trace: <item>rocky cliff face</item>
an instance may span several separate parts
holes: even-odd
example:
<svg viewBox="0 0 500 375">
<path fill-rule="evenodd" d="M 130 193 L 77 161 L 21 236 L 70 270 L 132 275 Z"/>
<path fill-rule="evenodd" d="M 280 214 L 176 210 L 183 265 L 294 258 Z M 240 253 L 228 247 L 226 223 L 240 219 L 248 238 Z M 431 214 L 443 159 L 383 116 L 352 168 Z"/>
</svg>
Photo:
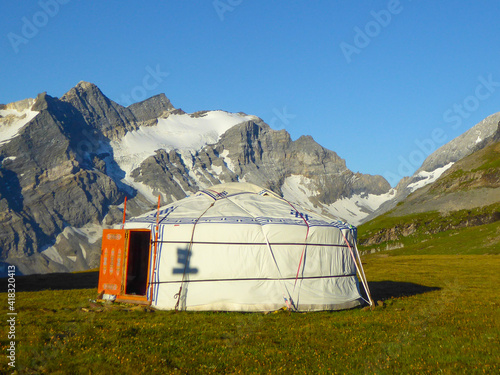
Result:
<svg viewBox="0 0 500 375">
<path fill-rule="evenodd" d="M 157 194 L 161 195 L 163 203 L 175 200 L 219 182 L 248 181 L 271 189 L 289 199 L 331 216 L 342 214 L 362 218 L 378 206 L 391 187 L 382 177 L 354 173 L 347 169 L 344 161 L 334 152 L 323 148 L 310 137 L 304 136 L 293 142 L 286 130 L 275 131 L 256 116 L 205 111 L 189 114 L 175 108 L 163 94 L 125 108 L 109 99 L 93 84 L 81 82 L 58 100 L 44 93 L 33 99 L 0 106 L 0 262 L 17 265 L 22 273 L 84 270 L 99 266 L 101 228 L 120 222 L 122 215 L 122 203 L 126 195 L 129 200 L 128 215 L 138 215 L 154 207 Z M 370 197 L 380 197 L 376 204 L 370 203 Z M 339 210 L 348 202 L 350 210 Z"/>
<path fill-rule="evenodd" d="M 124 197 L 113 180 L 103 172 L 93 167 L 93 160 L 82 152 L 80 142 L 85 131 L 91 133 L 92 129 L 79 112 L 69 103 L 41 94 L 30 109 L 39 113 L 21 129 L 17 135 L 0 147 L 0 181 L 2 188 L 0 219 L 1 224 L 0 245 L 2 260 L 18 264 L 22 272 L 30 272 L 30 266 L 25 267 L 26 255 L 40 258 L 40 250 L 54 242 L 55 237 L 63 231 L 65 227 L 82 227 L 90 223 L 100 223 L 104 218 L 110 205 L 119 204 Z M 47 271 L 64 270 L 58 263 L 54 264 L 50 259 L 31 271 Z"/>
<path fill-rule="evenodd" d="M 478 147 L 482 142 L 486 141 L 494 135 L 497 129 L 498 124 L 500 121 L 500 112 L 489 116 L 461 135 L 444 145 L 427 157 L 420 168 L 416 171 L 416 175 L 423 171 L 430 172 L 447 165 L 458 161 L 483 147 Z"/>
</svg>

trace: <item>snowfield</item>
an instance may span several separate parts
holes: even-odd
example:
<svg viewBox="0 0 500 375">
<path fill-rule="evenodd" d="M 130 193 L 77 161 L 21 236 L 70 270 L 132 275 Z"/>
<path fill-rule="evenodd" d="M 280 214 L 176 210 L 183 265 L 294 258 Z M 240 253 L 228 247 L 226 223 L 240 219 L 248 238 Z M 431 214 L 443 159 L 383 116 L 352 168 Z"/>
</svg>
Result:
<svg viewBox="0 0 500 375">
<path fill-rule="evenodd" d="M 372 212 L 376 210 L 385 202 L 394 198 L 396 193 L 396 189 L 391 189 L 388 193 L 379 195 L 370 194 L 354 195 L 348 198 L 343 198 L 326 207 L 331 213 L 342 218 L 351 224 L 355 225 L 359 225 L 365 217 L 366 217 Z"/>
<path fill-rule="evenodd" d="M 349 198 L 343 198 L 329 205 L 319 204 L 315 207 L 309 198 L 319 195 L 319 191 L 314 188 L 314 181 L 302 175 L 293 175 L 286 178 L 282 187 L 282 191 L 285 199 L 298 204 L 315 212 L 321 213 L 325 211 L 353 225 L 357 225 L 372 212 L 379 208 L 383 203 L 395 197 L 396 191 L 392 188 L 388 193 L 380 195 L 368 194 L 354 195 Z"/>
<path fill-rule="evenodd" d="M 154 155 L 156 150 L 163 149 L 168 152 L 174 149 L 179 150 L 183 158 L 189 161 L 191 153 L 198 151 L 208 144 L 216 143 L 221 135 L 232 127 L 242 122 L 259 120 L 256 116 L 239 114 L 222 111 L 210 111 L 201 116 L 194 118 L 187 114 L 173 114 L 166 118 L 159 118 L 156 126 L 143 127 L 135 131 L 128 132 L 120 141 L 112 141 L 111 145 L 115 160 L 120 168 L 125 174 L 122 182 L 136 189 L 153 202 L 157 199 L 153 195 L 152 189 L 136 181 L 130 176 L 132 171 L 138 167 L 148 157 Z"/>
<path fill-rule="evenodd" d="M 29 109 L 25 109 L 21 111 L 14 109 L 6 109 L 4 110 L 0 110 L 0 145 L 4 144 L 8 142 L 12 139 L 19 135 L 20 130 L 36 116 L 40 112 L 36 111 L 32 111 Z"/>
</svg>

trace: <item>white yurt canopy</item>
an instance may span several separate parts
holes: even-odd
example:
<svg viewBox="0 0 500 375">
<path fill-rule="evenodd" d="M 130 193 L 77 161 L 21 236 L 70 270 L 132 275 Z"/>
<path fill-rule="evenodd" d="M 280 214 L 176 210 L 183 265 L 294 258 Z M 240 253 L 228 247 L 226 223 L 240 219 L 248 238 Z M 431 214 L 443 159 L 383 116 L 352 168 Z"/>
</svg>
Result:
<svg viewBox="0 0 500 375">
<path fill-rule="evenodd" d="M 362 302 L 357 273 L 366 285 L 356 245 L 356 228 L 345 223 L 308 211 L 270 191 L 248 183 L 228 183 L 215 186 L 163 207 L 157 211 L 126 221 L 123 230 L 130 231 L 128 249 L 124 251 L 124 287 L 121 292 L 122 296 L 144 295 L 151 305 L 159 309 L 244 311 L 273 311 L 285 306 L 296 311 L 336 310 L 359 306 Z M 147 248 L 141 255 L 134 252 L 133 246 Z M 100 286 L 107 293 L 114 293 Z"/>
</svg>

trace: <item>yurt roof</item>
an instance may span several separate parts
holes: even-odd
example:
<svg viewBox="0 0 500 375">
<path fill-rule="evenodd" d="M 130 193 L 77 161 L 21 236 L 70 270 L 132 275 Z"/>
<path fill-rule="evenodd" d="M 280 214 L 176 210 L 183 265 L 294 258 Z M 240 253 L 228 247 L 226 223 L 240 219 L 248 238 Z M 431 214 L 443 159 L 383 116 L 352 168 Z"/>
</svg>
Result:
<svg viewBox="0 0 500 375">
<path fill-rule="evenodd" d="M 291 223 L 304 224 L 305 217 L 311 226 L 332 225 L 344 229 L 351 229 L 355 228 L 338 218 L 334 219 L 309 210 L 292 202 L 287 201 L 272 191 L 247 182 L 233 182 L 229 183 L 218 184 L 160 208 L 159 215 L 160 223 L 166 224 L 174 221 L 179 224 L 188 224 L 202 217 L 199 223 L 209 221 L 215 218 L 230 217 L 247 223 L 266 220 L 270 224 L 275 220 L 286 221 Z M 157 210 L 155 210 L 130 220 L 129 223 L 156 223 Z"/>
</svg>

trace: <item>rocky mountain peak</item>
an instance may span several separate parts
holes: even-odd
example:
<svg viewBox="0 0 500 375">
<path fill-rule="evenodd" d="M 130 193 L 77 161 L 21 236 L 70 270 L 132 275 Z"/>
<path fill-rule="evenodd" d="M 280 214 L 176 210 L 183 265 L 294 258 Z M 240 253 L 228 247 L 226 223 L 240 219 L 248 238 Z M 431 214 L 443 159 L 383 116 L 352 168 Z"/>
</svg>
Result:
<svg viewBox="0 0 500 375">
<path fill-rule="evenodd" d="M 35 99 L 31 98 L 27 98 L 22 100 L 6 104 L 0 105 L 0 109 L 8 110 L 11 109 L 20 112 L 31 109 L 31 108 L 35 102 Z"/>
<path fill-rule="evenodd" d="M 365 220 L 370 220 L 394 208 L 398 203 L 402 201 L 411 194 L 423 188 L 434 185 L 441 175 L 445 175 L 449 171 L 455 170 L 454 164 L 471 155 L 500 140 L 500 112 L 489 116 L 459 136 L 439 148 L 427 157 L 420 168 L 411 176 L 402 178 L 396 187 L 396 194 L 394 198 L 385 202 L 374 212 L 368 216 Z"/>
<path fill-rule="evenodd" d="M 61 97 L 61 100 L 69 102 L 73 101 L 77 98 L 81 98 L 92 97 L 96 98 L 96 100 L 100 100 L 102 98 L 103 100 L 107 99 L 101 91 L 95 84 L 88 82 L 80 81 L 76 86 L 72 88 L 66 93 Z"/>
<path fill-rule="evenodd" d="M 169 99 L 163 93 L 155 96 L 140 102 L 135 103 L 127 107 L 133 114 L 138 121 L 146 121 L 158 118 L 162 116 L 165 112 L 169 112 L 175 110 L 175 107 L 171 103 Z"/>
<path fill-rule="evenodd" d="M 96 85 L 92 83 L 81 81 L 74 87 L 61 97 L 60 101 L 68 103 L 78 111 L 84 118 L 86 122 L 107 138 L 111 140 L 116 140 L 121 138 L 129 131 L 135 130 L 144 125 L 148 126 L 156 124 L 158 118 L 162 116 L 165 112 L 175 110 L 169 99 L 163 94 L 157 95 L 143 101 L 133 104 L 128 107 L 124 107 L 106 97 Z"/>
<path fill-rule="evenodd" d="M 90 82 L 85 81 L 81 80 L 83 81 L 78 82 L 76 86 L 74 87 L 76 88 L 84 90 L 94 89 L 98 89 L 98 87 L 94 84 Z"/>
<path fill-rule="evenodd" d="M 309 135 L 303 135 L 293 142 L 295 150 L 302 150 L 305 154 L 304 158 L 301 162 L 306 165 L 312 166 L 315 165 L 328 165 L 327 169 L 335 173 L 341 173 L 347 169 L 345 160 L 339 157 L 336 152 L 326 149 L 319 144 Z"/>
<path fill-rule="evenodd" d="M 84 120 L 95 129 L 111 140 L 120 138 L 128 131 L 137 129 L 136 119 L 131 111 L 123 107 L 106 97 L 96 85 L 82 81 L 61 97 L 61 101 L 69 104 L 83 116 Z"/>
<path fill-rule="evenodd" d="M 34 111 L 42 111 L 51 108 L 53 109 L 58 107 L 59 103 L 58 104 L 59 100 L 49 95 L 45 92 L 39 93 L 31 109 Z"/>
<path fill-rule="evenodd" d="M 427 157 L 420 168 L 415 173 L 417 176 L 421 171 L 426 171 L 430 172 L 459 160 L 477 150 L 477 145 L 482 142 L 492 137 L 496 131 L 497 125 L 500 121 L 500 112 L 498 112 L 489 116 L 461 135 L 444 145 Z"/>
</svg>

